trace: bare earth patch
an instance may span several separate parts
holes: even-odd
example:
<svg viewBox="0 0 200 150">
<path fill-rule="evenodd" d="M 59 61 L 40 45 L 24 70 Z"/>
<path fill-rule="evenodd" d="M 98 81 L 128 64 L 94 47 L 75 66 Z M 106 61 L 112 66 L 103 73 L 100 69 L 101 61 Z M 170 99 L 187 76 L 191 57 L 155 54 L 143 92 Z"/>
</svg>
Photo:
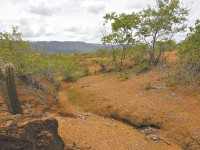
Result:
<svg viewBox="0 0 200 150">
<path fill-rule="evenodd" d="M 153 150 L 162 149 L 170 149 L 168 148 L 178 149 L 177 145 L 168 145 L 162 141 L 158 142 L 159 141 L 153 142 L 145 137 L 140 131 L 134 128 L 134 127 L 113 119 L 108 119 L 89 113 L 84 112 L 84 111 L 68 102 L 67 91 L 69 84 L 62 84 L 60 91 L 60 101 L 63 107 L 61 110 L 60 116 L 54 115 L 59 122 L 59 135 L 61 136 L 67 147 L 71 147 L 73 149 L 90 149 L 99 150 L 104 149 L 109 150 L 113 150 L 120 149 L 118 150 L 131 149 Z"/>
<path fill-rule="evenodd" d="M 102 75 L 91 76 L 81 79 L 71 86 L 68 92 L 70 102 L 84 109 L 85 111 L 90 112 L 106 117 L 115 119 L 140 129 L 143 127 L 153 127 L 157 128 L 157 134 L 147 134 L 147 139 L 151 141 L 156 141 L 156 143 L 166 143 L 164 145 L 177 144 L 184 149 L 200 149 L 200 120 L 199 116 L 200 112 L 200 104 L 199 93 L 200 87 L 196 86 L 182 85 L 173 83 L 173 85 L 167 86 L 168 75 L 170 70 L 174 68 L 162 68 L 162 70 L 158 67 L 142 74 L 131 73 L 131 77 L 125 81 L 118 81 L 116 73 L 100 74 Z M 146 83 L 150 83 L 151 87 L 149 90 L 146 90 Z M 171 62 L 173 66 L 174 59 Z M 160 140 L 156 140 L 156 138 L 160 138 Z"/>
</svg>

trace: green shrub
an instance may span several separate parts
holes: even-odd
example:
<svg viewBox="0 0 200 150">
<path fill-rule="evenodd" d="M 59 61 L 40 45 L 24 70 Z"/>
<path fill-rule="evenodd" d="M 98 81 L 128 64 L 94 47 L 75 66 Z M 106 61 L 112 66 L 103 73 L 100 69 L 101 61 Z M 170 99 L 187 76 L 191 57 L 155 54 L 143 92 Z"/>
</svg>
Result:
<svg viewBox="0 0 200 150">
<path fill-rule="evenodd" d="M 125 73 L 120 73 L 117 78 L 119 80 L 124 81 L 129 79 L 130 75 L 131 74 Z"/>
<path fill-rule="evenodd" d="M 134 64 L 137 64 L 135 65 L 143 63 L 145 61 L 146 57 L 148 54 L 149 49 L 147 45 L 143 44 L 139 44 L 132 47 L 129 47 L 127 50 L 127 56 L 132 59 L 134 60 Z"/>
<path fill-rule="evenodd" d="M 166 81 L 166 86 L 169 87 L 173 86 L 174 82 L 174 75 L 172 73 L 168 73 L 168 77 Z"/>
<path fill-rule="evenodd" d="M 150 70 L 150 67 L 147 62 L 143 62 L 145 63 L 138 64 L 136 67 L 136 70 L 140 73 L 148 70 L 149 68 Z"/>
<path fill-rule="evenodd" d="M 171 87 L 174 83 L 174 81 L 170 79 L 169 78 L 166 82 L 166 86 L 169 87 Z"/>
<path fill-rule="evenodd" d="M 96 51 L 96 56 L 99 57 L 108 57 L 109 53 L 108 49 L 106 48 L 102 48 Z"/>
<path fill-rule="evenodd" d="M 147 90 L 151 89 L 151 83 L 150 82 L 146 82 L 145 87 L 146 91 Z"/>
<path fill-rule="evenodd" d="M 178 55 L 181 60 L 180 67 L 177 73 L 177 78 L 186 82 L 187 83 L 191 83 L 197 80 L 199 80 L 200 76 L 200 40 L 199 42 L 200 36 L 200 20 L 197 20 L 194 28 L 190 28 L 190 32 L 188 35 L 188 36 L 179 48 L 179 50 Z"/>
</svg>

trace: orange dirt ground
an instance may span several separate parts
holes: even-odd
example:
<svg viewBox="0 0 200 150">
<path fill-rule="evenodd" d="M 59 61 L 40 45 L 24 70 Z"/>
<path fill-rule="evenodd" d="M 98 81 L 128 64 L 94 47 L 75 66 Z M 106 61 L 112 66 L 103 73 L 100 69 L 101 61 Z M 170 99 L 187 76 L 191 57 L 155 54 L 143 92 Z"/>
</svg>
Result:
<svg viewBox="0 0 200 150">
<path fill-rule="evenodd" d="M 117 79 L 118 73 L 113 72 L 86 77 L 81 79 L 74 83 L 62 83 L 59 92 L 59 100 L 56 100 L 55 97 L 36 91 L 28 90 L 25 85 L 18 85 L 18 91 L 24 113 L 42 113 L 50 117 L 54 117 L 58 120 L 59 124 L 58 132 L 67 146 L 73 150 L 134 150 L 177 150 L 181 149 L 190 150 L 196 150 L 200 149 L 200 121 L 199 117 L 200 111 L 200 87 L 196 85 L 183 85 L 175 83 L 170 87 L 166 86 L 166 81 L 169 80 L 168 74 L 173 71 L 177 58 L 175 54 L 172 54 L 167 65 L 160 67 L 159 66 L 146 72 L 138 74 L 131 70 L 126 71 L 130 74 L 129 80 L 121 81 Z M 0 117 L 6 117 L 8 114 L 6 107 L 0 97 Z M 146 90 L 147 83 L 150 83 L 152 89 Z"/>
<path fill-rule="evenodd" d="M 108 119 L 89 113 L 86 119 L 79 118 L 75 116 L 73 118 L 71 114 L 80 115 L 86 114 L 79 108 L 74 106 L 68 102 L 67 92 L 68 84 L 63 84 L 60 90 L 60 102 L 63 106 L 59 113 L 62 117 L 55 115 L 59 122 L 59 134 L 62 138 L 67 146 L 76 149 L 80 148 L 81 149 L 103 150 L 101 149 L 110 150 L 124 150 L 128 149 L 133 150 L 157 150 L 161 149 L 165 150 L 172 149 L 180 149 L 175 144 L 170 146 L 165 143 L 161 142 L 156 143 L 145 139 L 145 137 L 137 130 L 121 122 L 112 119 Z"/>
<path fill-rule="evenodd" d="M 181 149 L 193 149 L 195 150 L 200 149 L 200 116 L 199 118 L 200 110 L 200 87 L 197 85 L 189 86 L 191 85 L 184 85 L 175 83 L 171 86 L 166 86 L 166 81 L 171 80 L 168 73 L 173 72 L 177 58 L 173 53 L 168 61 L 168 65 L 155 68 L 140 74 L 128 71 L 132 76 L 126 81 L 119 81 L 117 78 L 117 73 L 110 73 L 93 76 L 89 76 L 81 79 L 70 87 L 68 93 L 70 102 L 71 102 L 88 112 L 92 112 L 101 116 L 104 116 L 108 118 L 113 118 L 138 127 L 150 126 L 159 128 L 158 131 L 157 136 L 169 143 L 178 144 Z M 145 90 L 147 83 L 150 83 L 152 89 Z M 151 135 L 147 140 L 152 142 Z M 175 149 L 171 147 L 167 149 Z M 159 142 L 163 142 L 160 139 Z"/>
</svg>

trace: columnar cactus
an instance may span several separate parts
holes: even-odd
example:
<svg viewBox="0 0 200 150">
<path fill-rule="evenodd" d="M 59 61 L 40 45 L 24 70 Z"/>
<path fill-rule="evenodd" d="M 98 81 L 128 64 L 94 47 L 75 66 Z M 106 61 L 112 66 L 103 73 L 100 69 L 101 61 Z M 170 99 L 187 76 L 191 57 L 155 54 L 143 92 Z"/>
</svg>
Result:
<svg viewBox="0 0 200 150">
<path fill-rule="evenodd" d="M 9 112 L 14 115 L 17 114 L 21 114 L 23 113 L 20 105 L 16 89 L 14 77 L 14 68 L 12 64 L 10 63 L 9 63 L 5 65 L 4 70 L 0 69 L 0 83 L 1 93 L 4 100 L 7 106 Z"/>
</svg>

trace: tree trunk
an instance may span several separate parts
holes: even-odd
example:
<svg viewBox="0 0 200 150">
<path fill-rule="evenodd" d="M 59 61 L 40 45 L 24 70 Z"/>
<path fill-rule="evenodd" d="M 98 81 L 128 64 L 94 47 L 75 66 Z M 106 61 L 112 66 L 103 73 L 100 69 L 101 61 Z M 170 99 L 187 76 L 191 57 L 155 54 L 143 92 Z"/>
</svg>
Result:
<svg viewBox="0 0 200 150">
<path fill-rule="evenodd" d="M 124 63 L 126 51 L 125 47 L 124 49 L 123 47 L 121 59 L 119 66 L 119 71 L 123 70 L 122 69 L 122 67 Z"/>
</svg>

